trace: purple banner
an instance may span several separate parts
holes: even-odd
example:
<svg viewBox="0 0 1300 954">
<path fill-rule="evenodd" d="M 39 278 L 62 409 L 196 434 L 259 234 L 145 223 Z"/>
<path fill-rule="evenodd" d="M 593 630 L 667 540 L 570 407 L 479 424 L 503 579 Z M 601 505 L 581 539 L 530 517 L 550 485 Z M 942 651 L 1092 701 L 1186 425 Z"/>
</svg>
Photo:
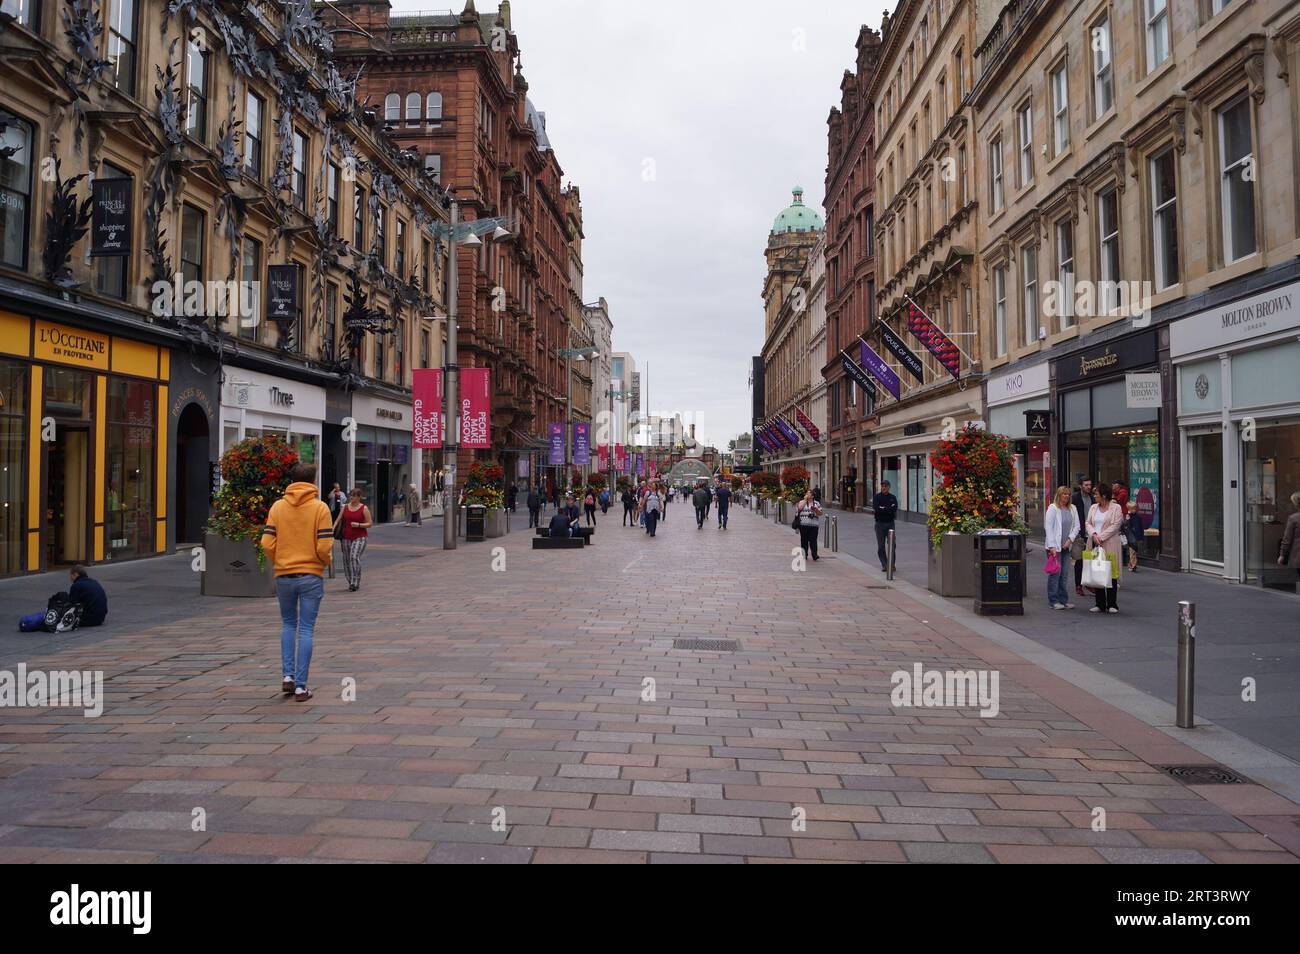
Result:
<svg viewBox="0 0 1300 954">
<path fill-rule="evenodd" d="M 865 341 L 859 341 L 860 347 L 860 358 L 862 366 L 872 374 L 893 396 L 896 400 L 901 398 L 901 383 L 899 377 L 871 347 Z"/>
<path fill-rule="evenodd" d="M 589 422 L 573 422 L 573 462 L 575 466 L 590 466 L 591 456 L 589 438 Z"/>
<path fill-rule="evenodd" d="M 549 451 L 548 464 L 552 466 L 563 466 L 565 453 L 564 441 L 565 433 L 564 424 L 552 421 L 549 425 Z"/>
<path fill-rule="evenodd" d="M 776 422 L 779 429 L 793 447 L 798 447 L 802 442 L 798 431 L 786 422 L 783 417 L 777 417 Z"/>
<path fill-rule="evenodd" d="M 645 466 L 645 455 L 641 453 L 635 454 L 636 468 L 636 476 L 644 476 Z"/>
</svg>

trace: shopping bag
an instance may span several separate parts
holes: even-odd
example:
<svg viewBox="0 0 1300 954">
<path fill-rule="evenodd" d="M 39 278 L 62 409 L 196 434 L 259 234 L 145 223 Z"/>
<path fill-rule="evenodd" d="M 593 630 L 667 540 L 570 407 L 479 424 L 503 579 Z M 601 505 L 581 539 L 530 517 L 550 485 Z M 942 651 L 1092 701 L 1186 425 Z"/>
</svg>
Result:
<svg viewBox="0 0 1300 954">
<path fill-rule="evenodd" d="M 1105 589 L 1109 587 L 1112 577 L 1112 570 L 1109 558 L 1104 550 L 1086 550 L 1083 555 L 1082 585 L 1093 589 Z"/>
<path fill-rule="evenodd" d="M 1045 566 L 1045 573 L 1049 575 L 1054 575 L 1059 574 L 1061 567 L 1060 555 L 1056 551 L 1048 554 L 1047 560 Z"/>
</svg>

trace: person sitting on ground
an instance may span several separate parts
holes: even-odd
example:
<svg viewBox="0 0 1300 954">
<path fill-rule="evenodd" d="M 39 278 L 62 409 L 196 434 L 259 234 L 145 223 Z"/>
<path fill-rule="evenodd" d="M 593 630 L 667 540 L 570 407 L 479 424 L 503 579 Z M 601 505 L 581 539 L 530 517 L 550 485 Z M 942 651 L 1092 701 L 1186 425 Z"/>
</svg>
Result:
<svg viewBox="0 0 1300 954">
<path fill-rule="evenodd" d="M 80 626 L 97 626 L 102 625 L 107 615 L 108 607 L 106 592 L 98 581 L 89 577 L 86 568 L 80 564 L 70 569 L 71 585 L 69 591 L 69 601 L 82 604 L 83 610 L 80 621 Z"/>
</svg>

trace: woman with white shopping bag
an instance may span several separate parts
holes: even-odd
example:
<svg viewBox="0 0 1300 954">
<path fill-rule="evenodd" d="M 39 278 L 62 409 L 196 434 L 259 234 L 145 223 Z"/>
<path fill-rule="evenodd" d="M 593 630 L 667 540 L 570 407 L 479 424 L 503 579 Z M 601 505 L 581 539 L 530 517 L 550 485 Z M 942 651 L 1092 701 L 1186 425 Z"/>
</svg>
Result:
<svg viewBox="0 0 1300 954">
<path fill-rule="evenodd" d="M 1113 501 L 1113 493 L 1111 487 L 1102 482 L 1094 491 L 1094 504 L 1089 510 L 1085 528 L 1090 549 L 1084 553 L 1085 562 L 1083 577 L 1084 585 L 1093 588 L 1096 604 L 1089 612 L 1118 613 L 1117 594 L 1121 569 L 1121 540 L 1120 533 L 1124 520 L 1123 508 Z"/>
<path fill-rule="evenodd" d="M 1048 507 L 1045 514 L 1045 548 L 1048 555 L 1045 570 L 1048 574 L 1048 599 L 1054 610 L 1073 609 L 1075 604 L 1069 602 L 1070 554 L 1072 545 L 1080 532 L 1077 512 L 1072 504 L 1070 488 L 1063 486 L 1057 489 L 1053 504 Z"/>
</svg>

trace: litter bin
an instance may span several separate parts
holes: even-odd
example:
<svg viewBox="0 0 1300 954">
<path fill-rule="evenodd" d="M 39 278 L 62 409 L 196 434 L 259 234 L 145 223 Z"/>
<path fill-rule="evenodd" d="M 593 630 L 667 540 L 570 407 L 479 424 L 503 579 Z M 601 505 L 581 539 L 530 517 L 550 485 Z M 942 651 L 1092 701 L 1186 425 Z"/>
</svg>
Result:
<svg viewBox="0 0 1300 954">
<path fill-rule="evenodd" d="M 974 548 L 976 593 L 973 610 L 979 615 L 1024 615 L 1024 535 L 1017 531 L 1001 529 L 989 529 L 978 532 L 974 538 Z"/>
<path fill-rule="evenodd" d="M 485 505 L 469 505 L 466 509 L 466 541 L 483 541 L 485 537 L 485 521 L 487 509 Z"/>
</svg>

